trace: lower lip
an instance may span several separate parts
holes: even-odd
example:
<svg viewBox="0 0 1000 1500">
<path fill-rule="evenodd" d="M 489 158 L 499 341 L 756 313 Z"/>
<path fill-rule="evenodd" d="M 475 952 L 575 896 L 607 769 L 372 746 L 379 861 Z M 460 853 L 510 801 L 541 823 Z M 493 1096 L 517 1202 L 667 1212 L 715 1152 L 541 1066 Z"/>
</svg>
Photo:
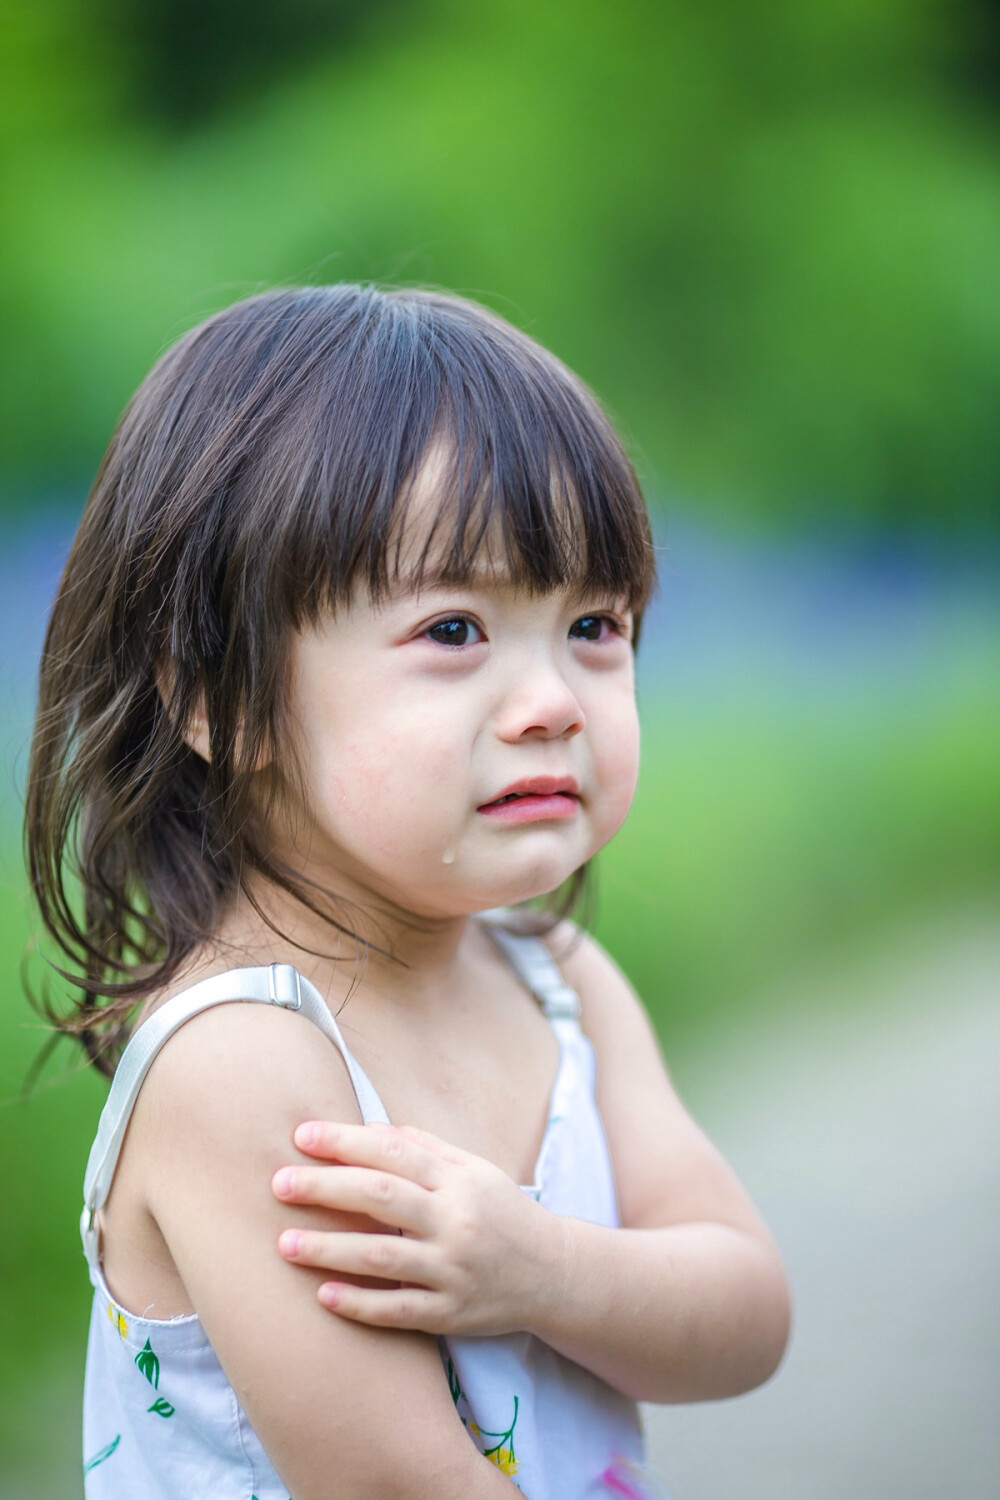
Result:
<svg viewBox="0 0 1000 1500">
<path fill-rule="evenodd" d="M 564 820 L 574 817 L 578 807 L 578 798 L 563 794 L 548 795 L 531 795 L 514 798 L 509 801 L 483 805 L 477 810 L 483 815 L 493 820 L 509 823 L 519 823 L 541 821 Z"/>
</svg>

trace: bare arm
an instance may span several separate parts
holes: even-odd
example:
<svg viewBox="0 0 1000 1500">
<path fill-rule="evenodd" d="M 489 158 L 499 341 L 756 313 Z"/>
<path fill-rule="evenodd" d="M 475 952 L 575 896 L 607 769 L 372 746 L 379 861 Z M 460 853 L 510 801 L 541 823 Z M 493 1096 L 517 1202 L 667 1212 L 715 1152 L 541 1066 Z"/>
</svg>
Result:
<svg viewBox="0 0 1000 1500">
<path fill-rule="evenodd" d="M 562 965 L 581 998 L 584 1024 L 598 1056 L 597 1097 L 615 1170 L 623 1231 L 562 1219 L 553 1229 L 563 1276 L 546 1278 L 539 1284 L 550 1299 L 534 1316 L 534 1332 L 629 1395 L 653 1401 L 686 1401 L 735 1395 L 766 1380 L 777 1366 L 788 1338 L 791 1306 L 783 1267 L 766 1227 L 734 1173 L 684 1109 L 669 1080 L 649 1022 L 626 980 L 598 946 L 585 940 Z"/>
<path fill-rule="evenodd" d="M 780 1360 L 789 1329 L 789 1299 L 783 1268 L 766 1228 L 735 1176 L 684 1110 L 669 1081 L 648 1021 L 624 978 L 595 944 L 582 942 L 563 967 L 581 996 L 584 1023 L 598 1055 L 598 1099 L 616 1172 L 622 1230 L 557 1218 L 527 1199 L 497 1168 L 418 1131 L 386 1132 L 319 1127 L 310 1154 L 354 1164 L 353 1168 L 300 1168 L 276 1180 L 276 1189 L 290 1200 L 367 1209 L 384 1222 L 404 1228 L 403 1237 L 374 1243 L 370 1236 L 349 1233 L 285 1236 L 281 1250 L 298 1263 L 399 1278 L 413 1287 L 387 1301 L 385 1293 L 336 1281 L 319 1294 L 340 1317 L 388 1327 L 480 1334 L 526 1328 L 636 1400 L 683 1401 L 734 1395 L 766 1380 Z M 385 1191 L 379 1205 L 370 1196 L 374 1177 Z"/>
<path fill-rule="evenodd" d="M 131 1127 L 148 1169 L 148 1205 L 227 1375 L 276 1468 L 296 1500 L 330 1500 L 349 1493 L 353 1500 L 506 1500 L 510 1482 L 474 1448 L 455 1412 L 435 1344 L 424 1334 L 370 1328 L 329 1317 L 316 1301 L 317 1274 L 291 1269 L 276 1252 L 277 1235 L 291 1222 L 290 1212 L 268 1192 L 268 1179 L 287 1154 L 290 1131 L 304 1109 L 336 1119 L 357 1120 L 357 1107 L 340 1059 L 325 1038 L 301 1018 L 265 1007 L 228 1005 L 203 1014 L 184 1027 L 156 1059 L 137 1106 Z M 364 1227 L 357 1217 L 311 1209 L 305 1216 L 327 1230 Z"/>
</svg>

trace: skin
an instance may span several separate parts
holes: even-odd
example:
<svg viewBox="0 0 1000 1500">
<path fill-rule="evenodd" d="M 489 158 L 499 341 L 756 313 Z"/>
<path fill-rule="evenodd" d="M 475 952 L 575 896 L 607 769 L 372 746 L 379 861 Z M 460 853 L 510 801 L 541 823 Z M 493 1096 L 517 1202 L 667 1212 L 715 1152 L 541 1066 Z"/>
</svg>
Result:
<svg viewBox="0 0 1000 1500">
<path fill-rule="evenodd" d="M 296 1228 L 281 1235 L 278 1248 L 288 1261 L 339 1273 L 318 1288 L 320 1302 L 339 1317 L 376 1326 L 464 1336 L 529 1330 L 636 1401 L 675 1402 L 727 1397 L 751 1389 L 774 1373 L 787 1341 L 791 1313 L 784 1271 L 768 1231 L 733 1173 L 683 1108 L 667 1077 L 645 1014 L 623 976 L 595 944 L 584 943 L 561 966 L 582 1000 L 582 1023 L 595 1045 L 599 1061 L 597 1097 L 613 1162 L 623 1228 L 613 1230 L 552 1215 L 491 1163 L 413 1127 L 354 1126 L 313 1119 L 295 1130 L 295 1144 L 317 1161 L 341 1165 L 284 1166 L 272 1179 L 272 1191 L 284 1202 L 361 1210 L 397 1233 L 387 1236 Z M 362 1287 L 340 1279 L 344 1271 L 382 1279 Z"/>
<path fill-rule="evenodd" d="M 554 888 L 617 831 L 633 794 L 639 757 L 628 614 L 621 601 L 521 592 L 488 566 L 464 586 L 401 587 L 378 608 L 363 597 L 290 642 L 289 755 L 260 769 L 261 791 L 277 796 L 276 845 L 281 856 L 344 897 L 377 946 L 359 967 L 354 949 L 290 899 L 259 890 L 281 938 L 244 902 L 232 908 L 213 948 L 197 955 L 183 983 L 240 963 L 293 962 L 327 997 L 352 1048 L 404 1130 L 364 1128 L 340 1057 L 314 1026 L 275 1008 L 227 1005 L 196 1016 L 158 1054 L 137 1103 L 102 1224 L 105 1274 L 119 1302 L 157 1318 L 197 1311 L 247 1414 L 295 1500 L 333 1497 L 483 1497 L 510 1495 L 509 1481 L 475 1451 L 455 1414 L 431 1333 L 528 1328 L 631 1395 L 663 1400 L 727 1394 L 763 1380 L 779 1359 L 789 1321 L 784 1276 L 766 1231 L 735 1178 L 686 1115 L 669 1083 L 646 1019 L 623 979 L 596 946 L 583 941 L 563 963 L 599 1057 L 599 1094 L 626 1228 L 612 1231 L 556 1219 L 520 1193 L 537 1155 L 559 1052 L 549 1025 L 469 914 Z M 483 810 L 514 782 L 539 776 L 573 780 L 570 813 L 512 823 Z M 204 724 L 189 725 L 190 743 L 207 754 Z M 302 1119 L 323 1122 L 311 1140 L 298 1129 Z"/>
</svg>

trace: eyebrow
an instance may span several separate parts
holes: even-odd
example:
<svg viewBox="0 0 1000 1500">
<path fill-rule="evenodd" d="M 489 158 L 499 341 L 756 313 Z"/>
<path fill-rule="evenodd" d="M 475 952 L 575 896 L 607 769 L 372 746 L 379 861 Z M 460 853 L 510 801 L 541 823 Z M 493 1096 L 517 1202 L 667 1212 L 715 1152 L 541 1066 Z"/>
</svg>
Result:
<svg viewBox="0 0 1000 1500">
<path fill-rule="evenodd" d="M 567 580 L 550 588 L 532 588 L 528 582 L 519 583 L 506 567 L 477 563 L 466 569 L 450 568 L 446 565 L 398 574 L 390 583 L 386 596 L 388 601 L 400 600 L 410 593 L 420 594 L 450 589 L 474 591 L 478 589 L 522 588 L 537 595 L 564 590 L 574 604 L 625 607 L 630 613 L 633 609 L 632 601 L 623 593 L 617 593 L 609 586 L 598 583 L 590 584 L 584 579 Z"/>
<path fill-rule="evenodd" d="M 508 567 L 475 562 L 471 566 L 463 567 L 450 566 L 446 563 L 420 566 L 407 570 L 401 570 L 390 580 L 389 595 L 394 596 L 411 592 L 425 592 L 435 589 L 454 587 L 471 589 L 504 586 L 515 582 Z"/>
</svg>

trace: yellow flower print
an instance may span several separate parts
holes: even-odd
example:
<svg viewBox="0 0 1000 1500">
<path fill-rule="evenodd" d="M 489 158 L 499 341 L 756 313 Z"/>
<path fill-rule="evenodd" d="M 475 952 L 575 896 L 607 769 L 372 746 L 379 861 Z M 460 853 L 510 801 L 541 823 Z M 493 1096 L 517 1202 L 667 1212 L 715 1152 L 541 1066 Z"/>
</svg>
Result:
<svg viewBox="0 0 1000 1500">
<path fill-rule="evenodd" d="M 519 1402 L 517 1395 L 513 1395 L 513 1414 L 510 1426 L 502 1431 L 483 1429 L 473 1418 L 462 1411 L 461 1406 L 468 1408 L 468 1401 L 450 1356 L 447 1360 L 447 1372 L 450 1391 L 463 1424 L 484 1456 L 506 1475 L 513 1477 L 518 1471 L 519 1466 L 514 1451 L 514 1431 L 517 1422 Z M 488 1445 L 488 1439 L 496 1440 Z"/>
<path fill-rule="evenodd" d="M 501 1448 L 488 1451 L 485 1456 L 499 1468 L 505 1475 L 512 1476 L 518 1471 L 518 1464 L 512 1451 L 508 1448 Z"/>
<path fill-rule="evenodd" d="M 109 1301 L 107 1307 L 108 1316 L 119 1335 L 123 1340 L 127 1338 L 129 1330 L 128 1323 L 124 1315 Z"/>
</svg>

